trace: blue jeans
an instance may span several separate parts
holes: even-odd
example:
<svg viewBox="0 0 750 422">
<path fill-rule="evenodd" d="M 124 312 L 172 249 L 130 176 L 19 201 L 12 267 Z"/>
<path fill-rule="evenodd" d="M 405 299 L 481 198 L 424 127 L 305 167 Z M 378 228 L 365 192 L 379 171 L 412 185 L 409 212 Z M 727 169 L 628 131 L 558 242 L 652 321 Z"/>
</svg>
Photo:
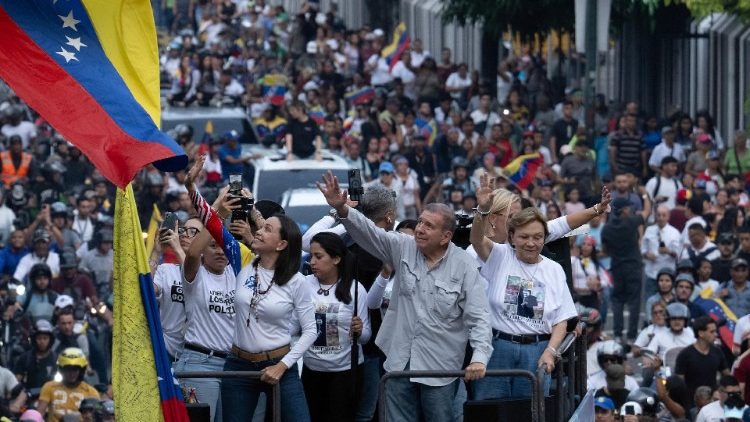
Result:
<svg viewBox="0 0 750 422">
<path fill-rule="evenodd" d="M 359 403 L 355 420 L 358 422 L 370 422 L 374 417 L 378 402 L 378 391 L 380 376 L 380 357 L 376 354 L 365 354 L 363 364 L 361 365 L 362 387 Z"/>
<path fill-rule="evenodd" d="M 656 279 L 645 276 L 644 287 L 642 300 L 644 303 L 650 297 L 658 292 L 658 284 Z M 647 319 L 650 318 L 650 310 L 646 309 L 645 312 Z"/>
<path fill-rule="evenodd" d="M 183 386 L 192 387 L 196 389 L 196 395 L 199 403 L 205 403 L 210 405 L 211 420 L 217 422 L 222 422 L 222 406 L 220 386 L 220 380 L 216 378 L 202 378 L 200 379 L 181 379 L 179 383 Z M 174 365 L 175 372 L 188 371 L 221 371 L 224 369 L 225 359 L 186 349 L 182 351 L 178 361 Z"/>
<path fill-rule="evenodd" d="M 548 344 L 548 340 L 530 344 L 520 344 L 501 339 L 493 339 L 493 351 L 486 369 L 514 369 L 527 370 L 535 374 L 538 367 L 538 361 Z M 473 382 L 474 400 L 501 399 L 513 399 L 530 398 L 532 394 L 532 387 L 528 378 L 522 377 L 485 377 Z M 549 395 L 550 375 L 545 375 L 544 385 L 545 395 Z"/>
<path fill-rule="evenodd" d="M 224 422 L 251 422 L 261 393 L 265 393 L 269 398 L 266 413 L 272 413 L 272 386 L 258 379 L 242 378 L 224 378 L 221 385 Z M 296 363 L 285 372 L 280 381 L 280 398 L 281 420 L 287 422 L 310 422 L 308 407 Z M 224 371 L 260 371 L 279 362 L 281 358 L 260 362 L 249 362 L 230 355 L 226 361 Z"/>
<path fill-rule="evenodd" d="M 453 405 L 459 381 L 458 379 L 444 386 L 435 387 L 417 383 L 410 382 L 408 378 L 392 378 L 387 381 L 385 393 L 387 421 L 414 421 L 423 420 L 433 422 L 454 422 Z"/>
</svg>

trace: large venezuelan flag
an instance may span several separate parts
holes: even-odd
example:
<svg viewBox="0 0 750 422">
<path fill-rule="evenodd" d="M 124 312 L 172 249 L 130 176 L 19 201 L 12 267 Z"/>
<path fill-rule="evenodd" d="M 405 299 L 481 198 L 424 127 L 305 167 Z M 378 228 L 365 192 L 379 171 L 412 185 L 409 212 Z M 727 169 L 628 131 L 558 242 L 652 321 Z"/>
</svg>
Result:
<svg viewBox="0 0 750 422">
<path fill-rule="evenodd" d="M 113 386 L 116 399 L 116 417 L 118 421 L 145 421 L 188 422 L 188 416 L 180 388 L 173 376 L 163 337 L 158 308 L 155 296 L 132 188 L 129 184 L 125 190 L 118 189 L 115 213 L 116 219 L 114 241 L 114 288 L 113 367 Z"/>
<path fill-rule="evenodd" d="M 125 187 L 142 167 L 153 162 L 163 171 L 174 171 L 187 166 L 187 157 L 180 147 L 157 127 L 160 117 L 158 53 L 153 15 L 149 0 L 0 0 L 0 76 L 25 101 L 67 139 L 77 146 L 107 178 L 121 188 Z"/>
<path fill-rule="evenodd" d="M 517 186 L 521 189 L 525 189 L 534 179 L 538 169 L 542 165 L 543 161 L 540 153 L 533 153 L 531 154 L 521 155 L 509 163 L 503 170 L 506 176 Z"/>
<path fill-rule="evenodd" d="M 383 48 L 381 52 L 381 57 L 385 58 L 389 65 L 389 72 L 393 70 L 394 67 L 400 59 L 402 53 L 406 51 L 410 46 L 410 38 L 405 23 L 401 22 L 395 29 L 391 44 Z"/>
</svg>

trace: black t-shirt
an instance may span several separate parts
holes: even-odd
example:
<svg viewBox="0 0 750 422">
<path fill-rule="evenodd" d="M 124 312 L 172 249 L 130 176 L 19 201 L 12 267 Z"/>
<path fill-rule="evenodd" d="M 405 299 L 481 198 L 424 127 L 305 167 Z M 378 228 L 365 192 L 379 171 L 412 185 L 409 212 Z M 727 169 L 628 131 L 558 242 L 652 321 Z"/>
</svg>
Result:
<svg viewBox="0 0 750 422">
<path fill-rule="evenodd" d="M 640 214 L 627 217 L 617 217 L 613 218 L 604 225 L 601 235 L 602 241 L 607 247 L 608 255 L 612 257 L 612 270 L 632 269 L 637 272 L 642 266 L 642 260 L 640 252 L 638 226 L 646 224 Z"/>
<path fill-rule="evenodd" d="M 723 353 L 716 346 L 711 346 L 707 355 L 702 354 L 692 345 L 682 350 L 678 355 L 676 359 L 675 370 L 675 374 L 683 376 L 689 391 L 688 397 L 692 399 L 696 389 L 701 386 L 707 386 L 715 389 L 717 382 L 717 373 L 729 368 Z"/>
<path fill-rule="evenodd" d="M 48 381 L 52 380 L 56 366 L 56 359 L 54 353 L 50 353 L 45 357 L 41 359 L 37 359 L 35 352 L 32 350 L 25 353 L 19 357 L 14 368 L 14 374 L 19 374 L 24 376 L 26 380 L 25 385 L 28 389 L 40 388 Z"/>
<path fill-rule="evenodd" d="M 730 273 L 732 259 L 725 260 L 720 257 L 712 261 L 712 271 L 711 278 L 721 283 L 727 282 L 732 278 Z"/>
<path fill-rule="evenodd" d="M 319 129 L 317 124 L 312 119 L 308 118 L 305 122 L 301 122 L 293 118 L 288 127 L 288 132 L 292 137 L 292 153 L 301 158 L 307 158 L 315 153 L 315 139 L 319 134 Z"/>
<path fill-rule="evenodd" d="M 554 123 L 551 129 L 551 135 L 556 138 L 556 149 L 555 153 L 559 154 L 562 146 L 567 144 L 576 133 L 579 122 L 575 119 L 571 119 L 571 121 L 567 121 L 561 118 Z"/>
</svg>

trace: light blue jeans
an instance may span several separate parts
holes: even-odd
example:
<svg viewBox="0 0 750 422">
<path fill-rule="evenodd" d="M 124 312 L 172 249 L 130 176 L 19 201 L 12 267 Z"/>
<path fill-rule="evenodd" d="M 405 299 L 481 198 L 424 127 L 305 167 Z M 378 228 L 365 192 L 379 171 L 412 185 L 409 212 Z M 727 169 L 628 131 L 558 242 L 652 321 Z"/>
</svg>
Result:
<svg viewBox="0 0 750 422">
<path fill-rule="evenodd" d="M 454 422 L 454 401 L 459 382 L 458 378 L 445 386 L 430 386 L 418 383 L 410 382 L 408 378 L 392 378 L 387 381 L 385 392 L 387 421 L 414 421 L 423 420 L 431 422 Z M 405 370 L 409 370 L 408 364 Z"/>
<path fill-rule="evenodd" d="M 520 344 L 501 339 L 493 339 L 493 352 L 488 363 L 487 369 L 516 369 L 527 370 L 536 374 L 539 359 L 547 346 L 549 341 L 527 344 Z M 486 377 L 473 382 L 474 400 L 501 399 L 515 399 L 530 398 L 532 393 L 530 380 L 524 377 L 504 377 Z M 544 391 L 545 395 L 549 395 L 550 375 L 545 375 Z"/>
<path fill-rule="evenodd" d="M 196 389 L 197 400 L 201 403 L 205 403 L 210 405 L 211 421 L 218 422 L 222 421 L 220 380 L 216 378 L 203 378 L 199 379 L 179 379 L 181 386 L 192 387 Z M 186 349 L 182 351 L 178 361 L 174 365 L 175 372 L 190 371 L 223 371 L 225 363 L 225 359 Z"/>
</svg>

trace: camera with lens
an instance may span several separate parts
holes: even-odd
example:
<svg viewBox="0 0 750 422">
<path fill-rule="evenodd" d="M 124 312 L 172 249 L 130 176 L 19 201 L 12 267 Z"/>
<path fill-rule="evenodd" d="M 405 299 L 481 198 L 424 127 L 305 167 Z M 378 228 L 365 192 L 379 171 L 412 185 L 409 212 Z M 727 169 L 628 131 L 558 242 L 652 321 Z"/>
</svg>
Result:
<svg viewBox="0 0 750 422">
<path fill-rule="evenodd" d="M 237 174 L 232 174 L 229 178 L 229 187 L 228 194 L 230 201 L 239 198 L 238 202 L 240 206 L 239 208 L 232 211 L 231 220 L 232 222 L 240 220 L 248 221 L 251 210 L 255 199 L 246 197 L 242 195 L 242 176 Z"/>
</svg>

